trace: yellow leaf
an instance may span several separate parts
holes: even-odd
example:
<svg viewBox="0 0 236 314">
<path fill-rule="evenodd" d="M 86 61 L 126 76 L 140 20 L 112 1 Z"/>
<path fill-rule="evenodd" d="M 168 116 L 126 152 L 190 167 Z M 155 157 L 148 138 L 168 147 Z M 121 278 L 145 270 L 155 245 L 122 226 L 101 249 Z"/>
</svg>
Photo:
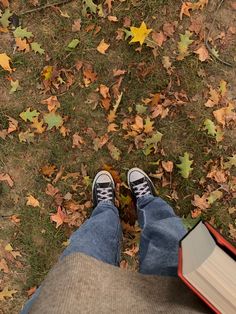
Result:
<svg viewBox="0 0 236 314">
<path fill-rule="evenodd" d="M 43 122 L 44 124 L 43 120 L 39 121 L 38 118 L 39 117 L 36 117 L 32 119 L 33 124 L 32 122 L 31 127 L 35 129 L 35 133 L 41 134 L 45 131 L 45 127 L 43 127 Z"/>
<path fill-rule="evenodd" d="M 110 45 L 110 44 L 105 43 L 104 39 L 103 38 L 97 47 L 97 51 L 101 53 L 101 54 L 105 54 Z"/>
<path fill-rule="evenodd" d="M 141 26 L 139 28 L 135 27 L 130 27 L 131 33 L 133 37 L 130 43 L 137 42 L 138 42 L 142 45 L 144 42 L 146 38 L 152 30 L 153 29 L 147 29 L 145 22 L 142 22 Z"/>
<path fill-rule="evenodd" d="M 11 298 L 13 297 L 13 293 L 14 294 L 18 291 L 16 290 L 9 290 L 6 286 L 0 293 L 0 301 L 2 301 L 6 298 Z"/>
<path fill-rule="evenodd" d="M 7 54 L 6 53 L 2 53 L 1 55 L 0 53 L 0 66 L 5 70 L 10 72 L 11 74 L 13 70 L 11 69 L 10 64 L 11 58 L 7 56 Z"/>
<path fill-rule="evenodd" d="M 26 205 L 34 207 L 39 207 L 40 205 L 38 200 L 31 195 L 30 195 L 26 197 L 27 201 Z"/>
<path fill-rule="evenodd" d="M 30 47 L 29 44 L 28 44 L 26 39 L 16 38 L 15 37 L 16 46 L 18 51 L 24 51 L 25 49 L 25 52 L 29 52 L 30 51 Z"/>
<path fill-rule="evenodd" d="M 152 132 L 153 131 L 153 127 L 154 121 L 151 121 L 149 117 L 147 117 L 145 121 L 144 130 L 145 134 L 146 132 L 147 134 Z"/>
</svg>

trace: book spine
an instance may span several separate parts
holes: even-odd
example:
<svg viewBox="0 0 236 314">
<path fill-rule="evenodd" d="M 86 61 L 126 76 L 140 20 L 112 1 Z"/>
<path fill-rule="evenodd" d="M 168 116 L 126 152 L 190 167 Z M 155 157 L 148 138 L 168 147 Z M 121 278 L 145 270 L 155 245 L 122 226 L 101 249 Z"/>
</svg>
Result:
<svg viewBox="0 0 236 314">
<path fill-rule="evenodd" d="M 178 257 L 178 275 L 181 280 L 203 301 L 217 314 L 221 314 L 221 312 L 208 300 L 188 281 L 184 276 L 182 270 L 183 265 L 182 250 L 181 246 L 179 246 Z"/>
</svg>

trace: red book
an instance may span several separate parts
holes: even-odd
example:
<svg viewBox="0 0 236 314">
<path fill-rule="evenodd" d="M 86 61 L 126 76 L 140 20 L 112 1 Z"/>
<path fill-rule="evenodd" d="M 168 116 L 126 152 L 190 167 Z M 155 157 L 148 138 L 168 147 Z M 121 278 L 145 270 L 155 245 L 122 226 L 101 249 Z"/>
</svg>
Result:
<svg viewBox="0 0 236 314">
<path fill-rule="evenodd" d="M 179 251 L 178 275 L 189 288 L 199 297 L 216 313 L 235 314 L 236 310 L 236 248 L 227 241 L 216 229 L 206 222 L 200 221 L 197 225 L 186 234 L 180 242 Z"/>
</svg>

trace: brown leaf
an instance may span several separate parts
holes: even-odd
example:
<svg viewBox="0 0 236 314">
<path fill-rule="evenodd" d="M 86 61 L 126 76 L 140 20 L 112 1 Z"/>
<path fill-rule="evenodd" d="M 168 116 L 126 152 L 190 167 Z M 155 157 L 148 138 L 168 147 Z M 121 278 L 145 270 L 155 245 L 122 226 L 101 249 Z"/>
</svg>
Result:
<svg viewBox="0 0 236 314">
<path fill-rule="evenodd" d="M 112 166 L 110 166 L 106 164 L 104 164 L 103 167 L 103 169 L 109 172 L 110 172 L 110 173 L 112 176 L 116 184 L 120 183 L 122 182 L 119 171 L 113 169 Z"/>
<path fill-rule="evenodd" d="M 150 118 L 151 117 L 147 117 L 145 120 L 144 129 L 144 133 L 148 134 L 153 132 L 154 128 L 153 126 L 154 122 L 155 121 L 151 121 Z"/>
<path fill-rule="evenodd" d="M 13 187 L 14 183 L 10 176 L 8 175 L 10 174 L 0 173 L 0 181 L 6 181 L 7 183 L 10 187 Z"/>
<path fill-rule="evenodd" d="M 0 261 L 0 271 L 3 271 L 5 273 L 9 273 L 9 269 L 5 259 L 3 257 Z"/>
<path fill-rule="evenodd" d="M 26 197 L 27 200 L 26 205 L 29 206 L 36 207 L 40 207 L 39 201 L 31 195 L 30 195 Z"/>
<path fill-rule="evenodd" d="M 52 184 L 48 183 L 47 186 L 46 190 L 45 191 L 46 194 L 53 197 L 59 192 L 59 189 L 54 187 Z"/>
<path fill-rule="evenodd" d="M 215 118 L 217 121 L 218 122 L 223 125 L 223 127 L 225 126 L 226 122 L 232 120 L 236 120 L 236 113 L 232 111 L 234 109 L 234 105 L 231 103 L 229 103 L 229 105 L 220 109 L 213 111 L 213 114 Z"/>
<path fill-rule="evenodd" d="M 118 70 L 114 69 L 113 72 L 113 76 L 116 77 L 122 75 L 124 75 L 127 71 L 126 70 L 116 69 Z"/>
<path fill-rule="evenodd" d="M 61 207 L 59 206 L 58 205 L 57 213 L 55 214 L 51 214 L 51 215 L 50 219 L 55 222 L 56 222 L 56 228 L 57 228 L 61 225 L 62 225 L 66 217 L 66 216 L 63 212 Z"/>
<path fill-rule="evenodd" d="M 156 42 L 159 47 L 161 47 L 163 44 L 167 39 L 163 32 L 162 31 L 158 33 L 158 32 L 153 31 L 152 34 L 152 38 L 154 42 Z"/>
<path fill-rule="evenodd" d="M 108 7 L 108 12 L 110 13 L 112 9 L 112 2 L 115 0 L 105 0 L 105 3 Z"/>
<path fill-rule="evenodd" d="M 84 140 L 82 138 L 77 131 L 74 135 L 73 133 L 72 140 L 73 140 L 72 147 L 73 148 L 80 148 L 83 143 L 84 145 Z"/>
<path fill-rule="evenodd" d="M 229 226 L 229 231 L 230 237 L 234 240 L 236 240 L 236 228 L 231 224 L 227 225 Z"/>
<path fill-rule="evenodd" d="M 132 23 L 131 19 L 129 18 L 131 17 L 124 17 L 123 22 L 123 26 L 126 28 L 130 27 Z"/>
<path fill-rule="evenodd" d="M 74 20 L 74 22 L 72 26 L 72 32 L 79 32 L 81 29 L 81 19 L 78 19 Z"/>
<path fill-rule="evenodd" d="M 19 223 L 21 221 L 19 217 L 18 219 L 18 215 L 12 215 L 10 218 L 10 220 L 14 223 Z"/>
<path fill-rule="evenodd" d="M 88 82 L 88 84 L 95 82 L 97 79 L 97 73 L 95 72 L 93 72 L 93 70 L 91 66 L 86 66 L 83 70 L 84 79 L 88 80 L 84 82 Z"/>
<path fill-rule="evenodd" d="M 199 60 L 203 62 L 209 59 L 210 58 L 207 48 L 206 49 L 205 45 L 202 45 L 201 47 L 194 51 L 194 53 L 198 54 Z"/>
<path fill-rule="evenodd" d="M 175 23 L 167 22 L 165 24 L 164 22 L 163 29 L 164 35 L 168 37 L 172 37 L 175 31 Z"/>
<path fill-rule="evenodd" d="M 58 100 L 57 96 L 50 96 L 50 97 L 46 99 L 41 101 L 41 104 L 43 104 L 47 105 L 49 113 L 50 112 L 55 112 L 59 107 L 60 109 L 60 102 Z"/>
<path fill-rule="evenodd" d="M 201 209 L 198 208 L 191 211 L 191 217 L 194 219 L 200 216 L 202 213 Z"/>
<path fill-rule="evenodd" d="M 137 115 L 135 118 L 135 123 L 131 125 L 132 130 L 140 132 L 142 131 L 144 126 L 143 123 L 143 118 Z"/>
<path fill-rule="evenodd" d="M 97 51 L 101 53 L 101 54 L 105 54 L 110 45 L 110 44 L 105 43 L 104 39 L 103 38 L 97 47 Z"/>
<path fill-rule="evenodd" d="M 195 205 L 198 209 L 203 210 L 209 209 L 210 205 L 207 200 L 207 196 L 205 195 L 204 194 L 201 198 L 199 195 L 195 194 L 194 196 L 194 200 L 191 202 L 194 207 Z"/>
<path fill-rule="evenodd" d="M 9 116 L 8 115 L 8 119 L 9 123 L 7 133 L 9 134 L 17 130 L 18 126 L 18 121 L 13 118 Z"/>
<path fill-rule="evenodd" d="M 3 7 L 6 7 L 4 8 L 9 7 L 10 3 L 9 5 L 9 0 L 0 0 L 0 3 L 2 3 Z"/>
<path fill-rule="evenodd" d="M 83 65 L 83 62 L 81 60 L 77 60 L 75 64 L 76 70 L 79 72 L 81 69 Z"/>
<path fill-rule="evenodd" d="M 227 181 L 227 177 L 225 171 L 223 170 L 214 169 L 207 174 L 207 178 L 211 178 L 212 179 L 218 183 L 223 183 Z"/>
<path fill-rule="evenodd" d="M 136 245 L 133 245 L 131 249 L 127 249 L 124 251 L 124 255 L 125 254 L 129 256 L 133 257 L 138 253 L 139 249 L 140 248 Z"/>
<path fill-rule="evenodd" d="M 107 97 L 109 98 L 102 99 L 101 103 L 102 101 L 102 105 L 105 109 L 106 110 L 108 111 L 110 107 L 111 103 L 111 98 Z"/>
<path fill-rule="evenodd" d="M 104 134 L 104 135 L 99 138 L 100 137 L 97 137 L 93 140 L 94 146 L 95 151 L 97 151 L 103 147 L 108 141 L 109 139 L 108 134 Z"/>
<path fill-rule="evenodd" d="M 162 166 L 164 170 L 170 173 L 173 171 L 173 162 L 171 161 L 166 161 L 168 162 L 162 161 Z"/>
<path fill-rule="evenodd" d="M 0 301 L 2 301 L 7 298 L 13 299 L 11 298 L 13 298 L 13 294 L 14 294 L 18 291 L 13 289 L 11 291 L 9 288 L 5 287 L 0 293 Z"/>
<path fill-rule="evenodd" d="M 104 97 L 102 98 L 110 98 L 109 89 L 110 88 L 105 85 L 101 84 L 100 85 L 99 90 L 100 94 Z"/>
<path fill-rule="evenodd" d="M 60 166 L 60 168 L 57 174 L 56 175 L 56 176 L 52 182 L 54 184 L 56 184 L 61 178 L 64 172 L 65 168 L 64 166 Z"/>
<path fill-rule="evenodd" d="M 45 167 L 44 165 L 41 169 L 42 174 L 47 177 L 52 177 L 52 176 L 56 171 L 57 169 L 55 165 L 46 165 Z"/>
<path fill-rule="evenodd" d="M 114 132 L 118 131 L 118 129 L 117 131 L 118 125 L 114 123 L 110 123 L 112 124 L 109 124 L 107 129 L 109 133 L 110 132 Z"/>
<path fill-rule="evenodd" d="M 107 17 L 109 21 L 114 22 L 118 22 L 118 18 L 115 16 L 110 16 L 110 15 Z"/>
<path fill-rule="evenodd" d="M 191 24 L 189 28 L 190 31 L 193 32 L 198 35 L 200 32 L 203 26 L 203 19 L 200 15 L 199 17 L 195 18 L 197 17 L 192 18 L 191 16 Z"/>
<path fill-rule="evenodd" d="M 210 92 L 209 90 L 210 97 L 206 103 L 205 104 L 206 107 L 212 107 L 218 104 L 220 99 L 220 97 L 219 92 L 211 87 L 210 88 Z"/>
</svg>

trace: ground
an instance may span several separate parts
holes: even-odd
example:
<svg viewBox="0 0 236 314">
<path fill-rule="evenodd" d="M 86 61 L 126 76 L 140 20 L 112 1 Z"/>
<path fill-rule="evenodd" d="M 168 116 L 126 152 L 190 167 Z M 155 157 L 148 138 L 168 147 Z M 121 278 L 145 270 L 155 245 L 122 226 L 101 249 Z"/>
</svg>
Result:
<svg viewBox="0 0 236 314">
<path fill-rule="evenodd" d="M 153 178 L 158 194 L 171 204 L 189 229 L 201 218 L 211 222 L 232 244 L 236 239 L 235 115 L 236 83 L 235 68 L 236 54 L 235 1 L 224 1 L 218 10 L 215 1 L 191 1 L 196 5 L 190 10 L 185 10 L 181 16 L 185 2 L 173 0 L 134 0 L 94 1 L 92 7 L 87 7 L 88 1 L 70 1 L 64 5 L 39 8 L 54 1 L 18 0 L 10 2 L 10 11 L 15 14 L 4 27 L 0 21 L 0 246 L 0 291 L 13 290 L 9 298 L 0 293 L 0 313 L 18 313 L 27 298 L 42 281 L 68 242 L 69 235 L 90 215 L 91 201 L 91 181 L 98 170 L 107 169 L 112 173 L 117 184 L 117 199 L 124 231 L 121 267 L 137 270 L 137 259 L 140 230 L 136 221 L 135 209 L 126 184 L 126 173 L 129 168 L 135 166 L 142 168 Z M 131 43 L 133 27 L 140 27 L 142 21 L 152 31 L 144 36 L 144 43 L 137 42 Z M 19 23 L 31 33 L 27 39 L 13 34 Z M 184 153 L 192 162 L 191 167 L 178 168 Z M 4 53 L 11 59 L 8 68 L 1 63 Z M 18 80 L 21 87 L 10 93 L 11 85 Z M 8 1 L 0 0 L 3 15 L 7 9 Z M 33 51 L 32 42 L 38 42 L 43 50 Z M 97 48 L 102 40 L 109 45 L 99 52 Z M 186 31 L 191 31 L 189 38 L 180 38 Z M 72 48 L 67 47 L 74 38 L 80 41 L 72 41 Z M 36 12 L 25 12 L 35 8 Z"/>
</svg>

